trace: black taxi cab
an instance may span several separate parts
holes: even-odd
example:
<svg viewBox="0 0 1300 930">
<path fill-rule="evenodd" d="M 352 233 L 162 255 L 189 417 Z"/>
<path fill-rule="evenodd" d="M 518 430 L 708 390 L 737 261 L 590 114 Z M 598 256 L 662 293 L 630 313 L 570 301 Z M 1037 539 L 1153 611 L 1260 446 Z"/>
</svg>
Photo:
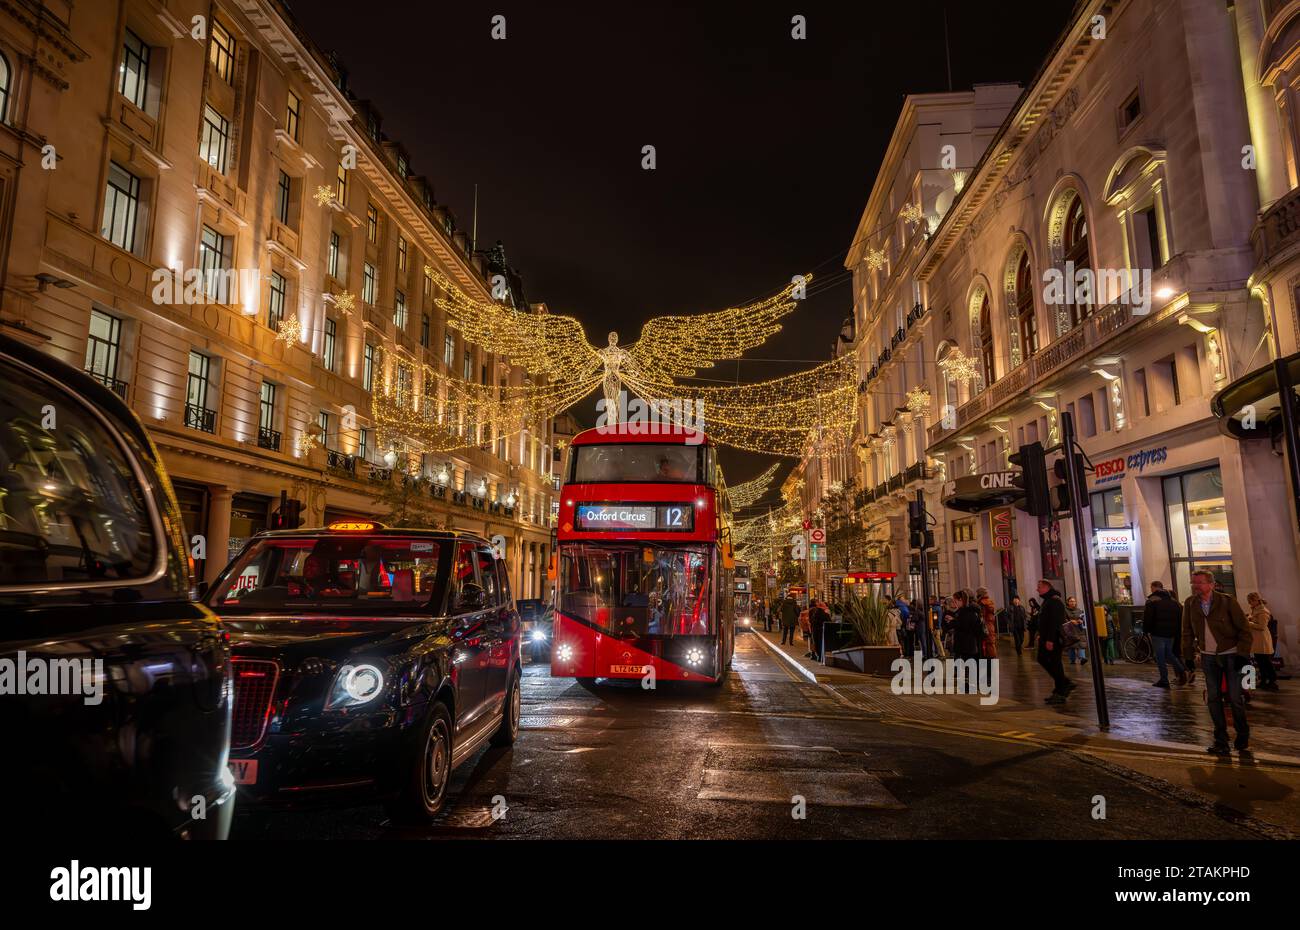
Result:
<svg viewBox="0 0 1300 930">
<path fill-rule="evenodd" d="M 509 747 L 517 737 L 520 719 L 521 633 L 504 566 L 486 538 L 458 531 L 389 528 L 375 522 L 351 521 L 320 528 L 264 532 L 252 538 L 206 592 L 206 604 L 222 618 L 231 634 L 234 704 L 230 767 L 242 801 L 257 806 L 379 798 L 397 822 L 428 822 L 444 806 L 450 772 L 486 744 Z"/>
<path fill-rule="evenodd" d="M 141 838 L 225 839 L 236 797 L 227 766 L 231 707 L 229 649 L 226 635 L 213 613 L 194 601 L 185 526 L 160 455 L 139 419 L 110 388 L 33 347 L 0 336 L 0 562 L 0 725 L 10 756 L 0 768 L 0 796 L 6 800 L 6 826 L 14 836 L 39 835 L 117 840 Z"/>
</svg>

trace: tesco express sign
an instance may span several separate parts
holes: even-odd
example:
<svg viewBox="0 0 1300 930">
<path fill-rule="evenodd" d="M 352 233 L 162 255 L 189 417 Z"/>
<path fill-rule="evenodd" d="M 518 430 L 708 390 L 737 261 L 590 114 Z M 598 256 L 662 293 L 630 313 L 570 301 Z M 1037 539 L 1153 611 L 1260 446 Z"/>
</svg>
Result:
<svg viewBox="0 0 1300 930">
<path fill-rule="evenodd" d="M 1167 446 L 1153 449 L 1141 450 L 1127 456 L 1123 456 L 1099 463 L 1094 466 L 1094 480 L 1097 485 L 1120 482 L 1129 469 L 1141 474 L 1145 467 L 1165 462 L 1167 458 Z"/>
</svg>

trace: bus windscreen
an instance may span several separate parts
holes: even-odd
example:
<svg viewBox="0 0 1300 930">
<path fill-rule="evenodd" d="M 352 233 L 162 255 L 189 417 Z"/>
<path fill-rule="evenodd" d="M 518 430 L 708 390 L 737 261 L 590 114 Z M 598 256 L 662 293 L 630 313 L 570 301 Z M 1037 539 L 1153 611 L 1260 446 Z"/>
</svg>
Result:
<svg viewBox="0 0 1300 930">
<path fill-rule="evenodd" d="M 705 546 L 606 545 L 566 544 L 560 549 L 559 610 L 565 615 L 621 637 L 668 635 L 705 635 L 715 632 L 711 598 L 711 551 Z"/>
</svg>

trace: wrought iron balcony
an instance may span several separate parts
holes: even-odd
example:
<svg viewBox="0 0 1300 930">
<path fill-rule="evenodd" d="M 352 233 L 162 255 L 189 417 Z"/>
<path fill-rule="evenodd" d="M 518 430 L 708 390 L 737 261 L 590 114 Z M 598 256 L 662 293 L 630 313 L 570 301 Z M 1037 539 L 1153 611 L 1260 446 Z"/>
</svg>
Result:
<svg viewBox="0 0 1300 930">
<path fill-rule="evenodd" d="M 214 433 L 215 427 L 215 411 L 193 404 L 187 403 L 185 407 L 185 427 L 209 433 Z"/>
<path fill-rule="evenodd" d="M 345 454 L 337 450 L 327 449 L 327 467 L 332 470 L 349 474 L 355 475 L 355 470 L 356 460 L 355 456 Z"/>
<path fill-rule="evenodd" d="M 129 386 L 127 382 L 111 376 L 102 372 L 98 372 L 88 368 L 85 372 L 99 382 L 107 387 L 115 394 L 125 401 L 127 397 L 128 388 Z"/>
<path fill-rule="evenodd" d="M 257 443 L 259 447 L 273 451 L 279 451 L 281 447 L 281 432 L 267 428 L 259 428 Z"/>
</svg>

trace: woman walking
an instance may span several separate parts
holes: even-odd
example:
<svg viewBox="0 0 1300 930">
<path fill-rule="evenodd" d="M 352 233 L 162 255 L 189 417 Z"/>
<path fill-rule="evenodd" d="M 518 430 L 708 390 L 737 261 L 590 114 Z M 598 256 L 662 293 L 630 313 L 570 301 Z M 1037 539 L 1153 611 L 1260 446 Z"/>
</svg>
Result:
<svg viewBox="0 0 1300 930">
<path fill-rule="evenodd" d="M 956 610 L 952 621 L 953 649 L 956 659 L 978 659 L 983 657 L 982 643 L 987 634 L 987 629 L 978 606 L 973 603 L 973 598 L 969 591 L 959 591 L 955 596 Z"/>
<path fill-rule="evenodd" d="M 1066 623 L 1072 625 L 1079 638 L 1080 644 L 1069 649 L 1070 664 L 1087 664 L 1088 660 L 1086 645 L 1086 627 L 1083 612 L 1074 596 L 1070 596 L 1066 603 Z"/>
<path fill-rule="evenodd" d="M 1259 671 L 1260 679 L 1259 687 L 1263 690 L 1278 691 L 1276 671 L 1272 659 L 1274 645 L 1269 626 L 1272 616 L 1265 600 L 1255 591 L 1248 595 L 1249 612 L 1246 619 L 1253 635 L 1252 653 Z"/>
<path fill-rule="evenodd" d="M 997 658 L 998 635 L 995 605 L 986 588 L 980 587 L 977 592 L 976 605 L 980 611 L 982 621 L 986 629 L 986 635 L 981 645 L 982 658 Z"/>
</svg>

